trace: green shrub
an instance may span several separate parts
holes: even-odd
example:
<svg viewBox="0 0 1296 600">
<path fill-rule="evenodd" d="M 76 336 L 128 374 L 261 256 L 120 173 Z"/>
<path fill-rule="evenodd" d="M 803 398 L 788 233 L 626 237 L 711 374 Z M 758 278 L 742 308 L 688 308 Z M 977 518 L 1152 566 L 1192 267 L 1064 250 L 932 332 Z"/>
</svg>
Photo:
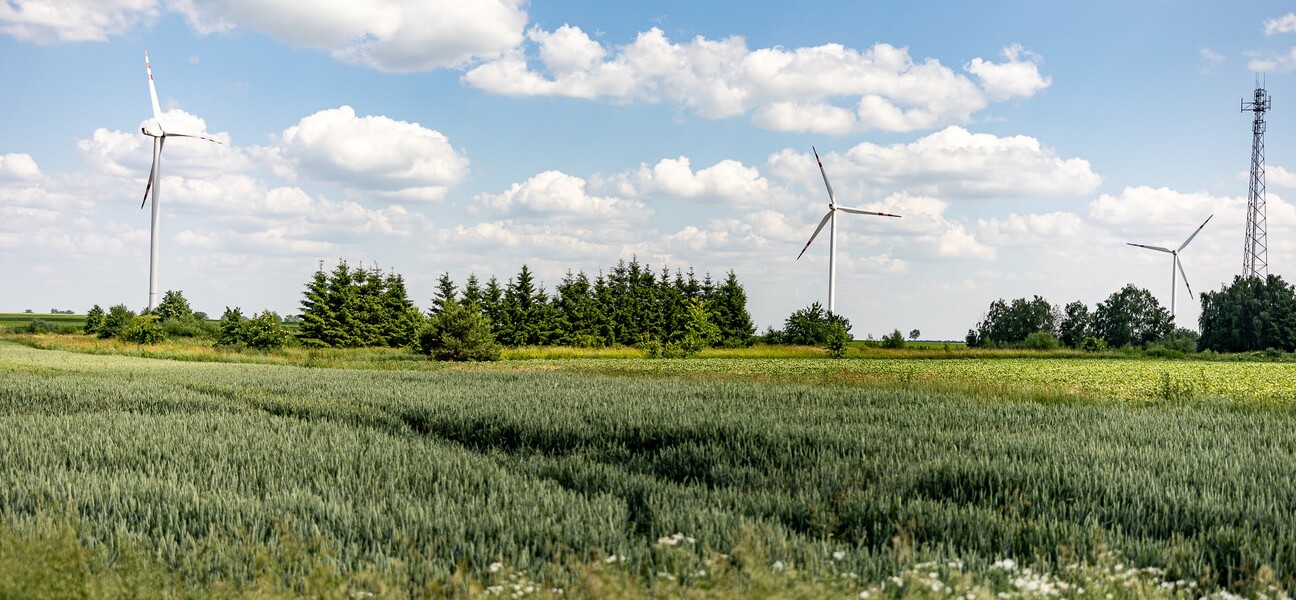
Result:
<svg viewBox="0 0 1296 600">
<path fill-rule="evenodd" d="M 219 334 L 219 325 L 191 316 L 178 318 L 165 318 L 161 320 L 160 324 L 164 333 L 167 337 L 217 338 Z"/>
<path fill-rule="evenodd" d="M 832 358 L 844 358 L 847 348 L 851 338 L 845 326 L 840 322 L 832 322 L 828 328 L 825 346 Z"/>
<path fill-rule="evenodd" d="M 465 308 L 453 300 L 447 300 L 442 304 L 441 309 L 421 330 L 418 338 L 419 350 L 437 360 L 452 361 L 491 361 L 498 360 L 501 352 L 492 332 L 490 323 L 481 313 Z"/>
<path fill-rule="evenodd" d="M 1106 341 L 1095 336 L 1085 336 L 1080 345 L 1081 349 L 1088 352 L 1098 352 L 1105 351 L 1107 347 Z"/>
<path fill-rule="evenodd" d="M 117 336 L 124 341 L 140 344 L 155 344 L 160 343 L 166 339 L 155 315 L 145 315 L 132 317 L 131 321 L 122 329 Z"/>
<path fill-rule="evenodd" d="M 275 349 L 283 347 L 291 336 L 276 313 L 266 310 L 254 318 L 244 321 L 242 325 L 244 342 L 249 348 L 260 349 Z"/>
<path fill-rule="evenodd" d="M 54 325 L 42 319 L 36 318 L 23 325 L 17 325 L 12 328 L 13 331 L 19 333 L 26 333 L 39 334 L 50 333 L 55 331 Z"/>
<path fill-rule="evenodd" d="M 231 308 L 227 307 L 220 321 L 217 345 L 229 347 L 244 347 L 261 350 L 275 349 L 283 347 L 291 336 L 276 313 L 267 310 L 250 319 L 244 318 L 239 307 Z"/>
<path fill-rule="evenodd" d="M 1038 350 L 1055 350 L 1059 348 L 1061 344 L 1057 338 L 1051 332 L 1043 331 L 1036 331 L 1027 335 L 1025 339 L 1021 344 L 1023 348 Z"/>
<path fill-rule="evenodd" d="M 135 313 L 129 309 L 123 304 L 118 304 L 110 308 L 101 325 L 96 330 L 98 337 L 105 339 L 119 337 L 122 331 L 131 324 L 132 320 L 136 317 Z"/>
<path fill-rule="evenodd" d="M 96 334 L 105 323 L 105 311 L 96 303 L 88 312 L 84 326 L 84 332 L 87 334 Z"/>
<path fill-rule="evenodd" d="M 884 336 L 881 341 L 881 345 L 883 348 L 894 349 L 902 349 L 905 345 L 905 337 L 899 329 L 895 329 L 892 333 Z"/>
</svg>

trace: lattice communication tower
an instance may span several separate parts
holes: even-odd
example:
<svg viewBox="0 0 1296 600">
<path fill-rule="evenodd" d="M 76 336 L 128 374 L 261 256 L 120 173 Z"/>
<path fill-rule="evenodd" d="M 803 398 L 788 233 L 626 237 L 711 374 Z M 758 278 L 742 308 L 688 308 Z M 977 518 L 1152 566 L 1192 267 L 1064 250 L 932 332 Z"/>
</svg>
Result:
<svg viewBox="0 0 1296 600">
<path fill-rule="evenodd" d="M 1265 89 L 1259 83 L 1254 92 L 1253 100 L 1248 102 L 1244 99 L 1241 103 L 1241 112 L 1254 112 L 1253 129 L 1253 145 L 1251 163 L 1243 269 L 1243 277 L 1266 277 L 1268 272 L 1267 256 L 1264 153 L 1265 155 L 1264 135 L 1266 127 L 1265 114 L 1270 107 L 1271 100 Z"/>
</svg>

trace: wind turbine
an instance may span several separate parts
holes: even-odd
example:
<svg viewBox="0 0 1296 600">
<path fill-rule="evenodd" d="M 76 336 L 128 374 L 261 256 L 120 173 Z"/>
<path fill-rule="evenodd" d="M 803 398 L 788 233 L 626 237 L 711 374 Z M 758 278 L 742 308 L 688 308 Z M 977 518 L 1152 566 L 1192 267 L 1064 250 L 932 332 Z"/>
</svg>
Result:
<svg viewBox="0 0 1296 600">
<path fill-rule="evenodd" d="M 156 131 L 146 127 L 141 127 L 141 131 L 144 135 L 154 138 L 153 147 L 153 162 L 141 205 L 142 210 L 152 192 L 149 291 L 149 310 L 156 308 L 158 297 L 159 229 L 160 216 L 159 207 L 160 161 L 162 148 L 167 137 L 185 137 L 201 139 L 219 144 L 217 140 L 197 135 L 167 132 L 162 123 L 160 107 L 147 52 L 145 52 L 146 68 Z"/>
<path fill-rule="evenodd" d="M 1190 299 L 1193 298 L 1190 286 L 1178 255 L 1196 236 L 1206 225 L 1213 216 L 1212 213 L 1177 249 L 1173 250 L 1161 247 L 1131 243 L 1126 243 L 1129 245 L 1171 254 L 1172 256 L 1172 273 L 1171 304 L 1170 309 L 1172 321 L 1175 315 L 1175 296 L 1177 284 L 1177 276 L 1182 274 Z"/>
<path fill-rule="evenodd" d="M 816 149 L 812 146 L 813 151 L 826 187 L 830 201 L 828 213 L 822 219 L 797 258 L 798 261 L 809 247 L 826 224 L 831 223 L 829 237 L 830 250 L 829 255 L 828 302 L 827 309 L 830 314 L 835 314 L 835 277 L 836 267 L 835 263 L 836 243 L 835 237 L 836 227 L 835 216 L 838 211 L 857 214 L 899 218 L 901 215 L 868 211 L 836 205 L 834 193 Z"/>
</svg>

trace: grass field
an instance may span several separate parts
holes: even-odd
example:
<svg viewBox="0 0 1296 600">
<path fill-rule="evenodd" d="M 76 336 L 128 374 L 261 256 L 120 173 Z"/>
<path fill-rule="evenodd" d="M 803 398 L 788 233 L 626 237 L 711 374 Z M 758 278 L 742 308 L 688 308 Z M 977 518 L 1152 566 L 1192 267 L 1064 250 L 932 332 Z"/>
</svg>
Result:
<svg viewBox="0 0 1296 600">
<path fill-rule="evenodd" d="M 1275 596 L 1296 581 L 1296 414 L 1290 410 L 1292 375 L 1285 364 L 1061 359 L 941 360 L 697 359 L 682 361 L 605 359 L 516 361 L 467 368 L 347 369 L 152 359 L 43 350 L 0 341 L 0 522 L 0 596 L 57 581 L 100 589 L 279 595 L 495 595 L 532 589 L 535 596 L 599 597 L 628 596 L 804 597 L 1045 595 L 1041 590 L 1086 597 L 1204 594 L 1212 589 Z M 1156 388 L 1171 375 L 1165 398 Z"/>
<path fill-rule="evenodd" d="M 85 315 L 50 314 L 34 313 L 0 313 L 0 330 L 5 330 L 15 325 L 26 325 L 36 318 L 55 325 L 66 325 L 80 327 L 85 325 Z"/>
</svg>

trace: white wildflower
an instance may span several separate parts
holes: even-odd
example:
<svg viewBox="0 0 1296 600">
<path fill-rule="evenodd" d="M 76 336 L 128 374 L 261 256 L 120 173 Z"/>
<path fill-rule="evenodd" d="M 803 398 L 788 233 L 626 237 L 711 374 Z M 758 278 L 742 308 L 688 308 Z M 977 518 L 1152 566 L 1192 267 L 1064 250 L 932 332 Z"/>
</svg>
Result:
<svg viewBox="0 0 1296 600">
<path fill-rule="evenodd" d="M 488 566 L 488 570 L 492 573 L 496 573 L 500 571 L 503 567 L 502 563 L 498 562 L 493 562 Z"/>
<path fill-rule="evenodd" d="M 869 598 L 871 594 L 869 590 L 860 591 L 859 598 L 864 599 L 865 599 Z"/>
<path fill-rule="evenodd" d="M 846 556 L 846 552 L 841 550 L 837 551 L 834 551 L 832 554 L 833 559 L 839 561 L 843 560 Z"/>
<path fill-rule="evenodd" d="M 777 572 L 781 572 L 785 569 L 785 565 L 783 561 L 777 559 L 772 565 L 772 569 Z"/>
<path fill-rule="evenodd" d="M 1002 570 L 1009 571 L 1015 570 L 1016 564 L 1014 560 L 1009 558 L 1006 558 L 995 562 L 992 564 L 992 568 L 997 568 Z"/>
</svg>

